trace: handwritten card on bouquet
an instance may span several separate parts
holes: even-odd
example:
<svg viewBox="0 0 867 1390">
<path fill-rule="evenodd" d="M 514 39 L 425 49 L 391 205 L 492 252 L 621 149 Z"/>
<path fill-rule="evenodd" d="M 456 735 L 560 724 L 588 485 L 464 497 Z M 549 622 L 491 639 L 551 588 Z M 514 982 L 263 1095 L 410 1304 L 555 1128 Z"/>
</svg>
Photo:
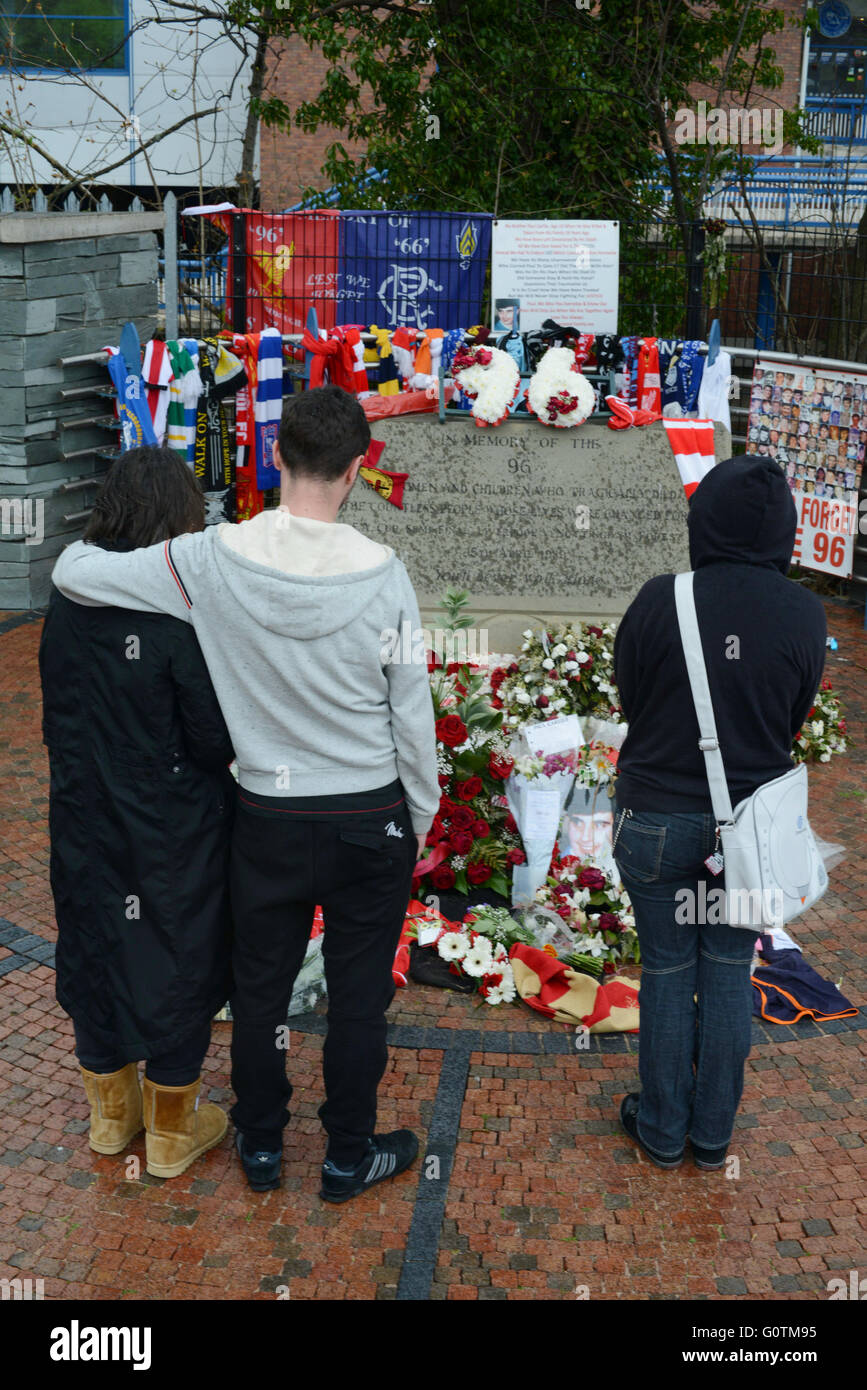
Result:
<svg viewBox="0 0 867 1390">
<path fill-rule="evenodd" d="M 585 742 L 579 718 L 575 713 L 542 722 L 534 722 L 524 726 L 522 731 L 532 752 L 547 756 L 560 752 L 576 749 Z"/>
<path fill-rule="evenodd" d="M 521 834 L 525 842 L 543 841 L 550 845 L 556 836 L 559 825 L 561 804 L 559 788 L 555 786 L 531 787 L 526 788 L 524 812 L 521 825 Z"/>
</svg>

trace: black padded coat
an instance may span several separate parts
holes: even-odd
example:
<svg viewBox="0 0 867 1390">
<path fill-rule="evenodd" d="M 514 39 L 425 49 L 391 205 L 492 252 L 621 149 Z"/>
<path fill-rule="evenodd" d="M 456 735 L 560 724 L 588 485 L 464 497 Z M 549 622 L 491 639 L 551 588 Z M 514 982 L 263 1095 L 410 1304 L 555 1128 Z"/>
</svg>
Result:
<svg viewBox="0 0 867 1390">
<path fill-rule="evenodd" d="M 147 1059 L 180 1045 L 224 1004 L 230 989 L 230 922 L 228 892 L 228 854 L 235 785 L 227 767 L 233 750 L 193 629 L 171 617 L 123 609 L 79 606 L 53 590 L 39 651 L 43 696 L 43 736 L 50 762 L 51 884 L 58 928 L 56 989 L 59 1004 L 123 1061 Z"/>
</svg>

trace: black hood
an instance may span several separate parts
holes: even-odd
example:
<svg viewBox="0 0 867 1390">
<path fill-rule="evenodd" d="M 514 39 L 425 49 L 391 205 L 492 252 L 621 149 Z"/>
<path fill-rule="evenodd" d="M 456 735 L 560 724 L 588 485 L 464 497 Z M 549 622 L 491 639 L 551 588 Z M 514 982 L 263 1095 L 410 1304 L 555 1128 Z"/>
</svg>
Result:
<svg viewBox="0 0 867 1390">
<path fill-rule="evenodd" d="M 739 563 L 775 568 L 786 575 L 791 562 L 797 522 L 796 507 L 782 468 L 772 458 L 741 456 L 720 462 L 705 476 L 690 499 L 688 518 L 690 559 L 693 570 L 713 563 Z"/>
</svg>

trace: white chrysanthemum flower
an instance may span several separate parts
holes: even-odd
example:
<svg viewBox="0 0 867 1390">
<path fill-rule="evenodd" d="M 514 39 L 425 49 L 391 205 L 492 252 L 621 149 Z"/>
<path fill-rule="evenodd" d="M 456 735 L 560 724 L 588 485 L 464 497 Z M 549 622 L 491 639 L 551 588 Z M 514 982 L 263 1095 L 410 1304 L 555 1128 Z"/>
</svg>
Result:
<svg viewBox="0 0 867 1390">
<path fill-rule="evenodd" d="M 479 978 L 490 972 L 493 959 L 493 954 L 490 942 L 485 937 L 479 937 L 462 958 L 462 966 L 466 973 L 474 977 Z"/>
<path fill-rule="evenodd" d="M 530 697 L 525 688 L 519 687 L 514 692 L 516 701 L 519 703 L 526 704 L 530 703 Z"/>
<path fill-rule="evenodd" d="M 584 665 L 589 663 L 591 659 L 590 654 L 582 648 L 576 653 L 576 658 L 579 664 Z"/>
<path fill-rule="evenodd" d="M 824 731 L 824 722 L 820 720 L 818 721 L 813 721 L 811 725 L 811 729 L 814 736 L 820 736 Z"/>
<path fill-rule="evenodd" d="M 523 637 L 526 639 L 530 639 L 533 637 L 533 633 L 532 629 L 528 629 L 523 632 Z"/>
<path fill-rule="evenodd" d="M 568 661 L 564 663 L 563 668 L 564 672 L 570 672 L 574 671 L 580 667 L 577 661 Z"/>
<path fill-rule="evenodd" d="M 447 961 L 460 961 L 465 957 L 469 944 L 468 938 L 459 932 L 447 932 L 439 940 L 437 944 L 438 954 Z"/>
<path fill-rule="evenodd" d="M 819 760 L 823 762 L 830 761 L 831 756 L 831 752 L 821 753 Z"/>
<path fill-rule="evenodd" d="M 566 654 L 567 648 L 562 642 L 558 642 L 552 650 L 552 657 L 557 658 Z"/>
<path fill-rule="evenodd" d="M 550 671 L 554 668 L 554 661 L 550 657 L 546 657 L 541 663 L 543 668 Z"/>
<path fill-rule="evenodd" d="M 547 684 L 542 687 L 542 694 L 549 697 L 555 695 L 555 688 L 552 684 Z"/>
</svg>

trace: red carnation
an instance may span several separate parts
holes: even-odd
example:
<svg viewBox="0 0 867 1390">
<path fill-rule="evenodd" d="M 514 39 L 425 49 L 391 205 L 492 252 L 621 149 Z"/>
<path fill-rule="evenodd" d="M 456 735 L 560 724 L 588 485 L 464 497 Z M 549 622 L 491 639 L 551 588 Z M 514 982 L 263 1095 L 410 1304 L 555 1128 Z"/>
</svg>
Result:
<svg viewBox="0 0 867 1390">
<path fill-rule="evenodd" d="M 521 849 L 516 847 L 510 850 L 506 855 L 506 859 L 509 864 L 516 865 L 520 865 L 526 863 L 526 853 Z"/>
<path fill-rule="evenodd" d="M 535 702 L 536 706 L 540 708 L 547 708 L 549 704 L 549 698 L 544 695 L 539 695 Z"/>
<path fill-rule="evenodd" d="M 614 974 L 616 969 L 615 965 L 611 962 L 605 962 L 603 965 L 603 973 L 607 975 Z"/>
<path fill-rule="evenodd" d="M 449 890 L 454 886 L 455 880 L 455 873 L 448 864 L 442 863 L 431 873 L 431 880 L 433 887 L 442 890 Z"/>
<path fill-rule="evenodd" d="M 601 871 L 595 868 L 589 867 L 581 871 L 577 880 L 579 887 L 587 889 L 591 891 L 600 891 L 604 889 L 606 885 L 605 878 Z"/>
<path fill-rule="evenodd" d="M 465 742 L 467 737 L 467 727 L 458 715 L 445 715 L 435 723 L 436 738 L 448 747 L 456 747 Z"/>
<path fill-rule="evenodd" d="M 518 673 L 519 669 L 518 663 L 514 662 L 509 665 L 508 670 L 508 674 L 513 675 Z"/>
<path fill-rule="evenodd" d="M 491 673 L 490 681 L 491 687 L 493 691 L 497 691 L 507 676 L 506 668 L 498 667 Z"/>
<path fill-rule="evenodd" d="M 812 719 L 815 713 L 815 706 L 812 706 L 808 713 L 807 718 Z"/>
<path fill-rule="evenodd" d="M 596 626 L 589 626 L 587 630 L 589 634 L 591 634 L 597 638 L 601 638 L 603 635 L 602 629 Z"/>
<path fill-rule="evenodd" d="M 479 819 L 474 822 L 471 828 L 473 836 L 477 839 L 482 839 L 490 836 L 490 827 L 488 823 L 482 819 Z"/>
<path fill-rule="evenodd" d="M 493 695 L 490 702 L 492 707 L 496 710 L 500 710 L 504 708 L 504 703 L 497 695 Z"/>
<path fill-rule="evenodd" d="M 472 811 L 466 806 L 456 806 L 453 811 L 450 817 L 450 823 L 453 828 L 465 829 L 469 829 L 472 825 L 475 819 Z"/>
<path fill-rule="evenodd" d="M 479 863 L 469 864 L 466 871 L 468 882 L 475 886 L 481 885 L 489 879 L 492 872 L 491 868 L 487 865 Z"/>
<path fill-rule="evenodd" d="M 488 770 L 490 775 L 495 779 L 505 781 L 511 773 L 514 766 L 514 760 L 503 755 L 492 752 L 489 758 Z"/>
<path fill-rule="evenodd" d="M 452 830 L 450 837 L 450 845 L 452 852 L 461 855 L 468 854 L 472 848 L 473 842 L 473 837 L 469 830 L 456 829 L 458 830 Z"/>
<path fill-rule="evenodd" d="M 479 776 L 473 776 L 464 780 L 459 780 L 455 789 L 458 797 L 465 802 L 471 801 L 482 791 L 483 787 L 482 781 Z"/>
</svg>

